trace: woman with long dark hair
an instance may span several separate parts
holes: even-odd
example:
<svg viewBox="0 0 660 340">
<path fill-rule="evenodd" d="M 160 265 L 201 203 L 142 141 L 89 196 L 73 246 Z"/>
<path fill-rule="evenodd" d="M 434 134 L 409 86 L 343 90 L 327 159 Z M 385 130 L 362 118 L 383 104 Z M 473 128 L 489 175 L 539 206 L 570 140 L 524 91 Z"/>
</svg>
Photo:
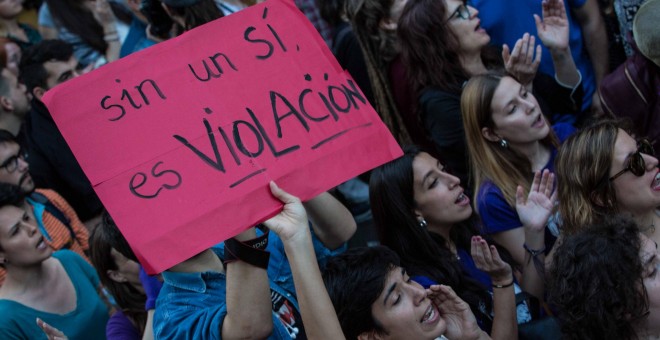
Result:
<svg viewBox="0 0 660 340">
<path fill-rule="evenodd" d="M 478 227 L 470 205 L 470 200 L 460 185 L 460 180 L 446 171 L 442 163 L 427 153 L 413 147 L 407 147 L 402 157 L 373 170 L 370 185 L 370 196 L 373 215 L 380 232 L 382 243 L 399 254 L 402 265 L 413 277 L 423 283 L 428 281 L 446 284 L 455 289 L 458 295 L 468 303 L 483 328 L 489 331 L 492 322 L 492 336 L 499 338 L 510 338 L 515 332 L 516 319 L 513 282 L 511 266 L 500 259 L 500 255 L 510 263 L 515 263 L 505 249 L 487 244 L 477 231 Z M 528 222 L 531 228 L 550 214 L 550 208 L 539 206 L 537 201 L 521 202 L 519 209 L 524 216 L 532 216 Z M 542 182 L 539 176 L 529 196 L 548 199 L 547 176 Z M 518 311 L 518 322 L 530 321 L 527 307 L 521 307 Z M 496 319 L 490 321 L 491 308 Z M 532 293 L 535 287 L 523 286 Z"/>
<path fill-rule="evenodd" d="M 153 339 L 153 315 L 155 307 L 155 300 L 162 284 L 155 278 L 147 276 L 141 268 L 137 258 L 109 214 L 104 213 L 102 224 L 93 230 L 90 236 L 90 258 L 100 278 L 102 284 L 114 298 L 120 309 L 112 315 L 106 326 L 106 335 L 108 339 Z"/>
<path fill-rule="evenodd" d="M 574 113 L 579 112 L 582 96 L 581 77 L 572 58 L 568 41 L 568 22 L 562 0 L 543 1 L 543 18 L 535 18 L 539 37 L 552 53 L 556 71 L 555 79 L 535 74 L 540 60 L 540 46 L 535 47 L 535 38 L 528 35 L 522 36 L 511 51 L 505 46 L 500 58 L 498 51 L 488 46 L 491 37 L 479 25 L 478 11 L 461 0 L 410 0 L 406 5 L 399 21 L 398 32 L 402 58 L 417 100 L 417 111 L 425 131 L 431 138 L 443 161 L 467 186 L 469 192 L 476 188 L 468 181 L 469 173 L 466 139 L 460 112 L 460 98 L 465 82 L 474 76 L 486 73 L 490 70 L 504 68 L 521 82 L 527 90 L 542 93 L 548 98 L 547 105 L 541 105 L 546 115 Z M 570 97 L 573 106 L 555 105 L 556 97 Z"/>
</svg>

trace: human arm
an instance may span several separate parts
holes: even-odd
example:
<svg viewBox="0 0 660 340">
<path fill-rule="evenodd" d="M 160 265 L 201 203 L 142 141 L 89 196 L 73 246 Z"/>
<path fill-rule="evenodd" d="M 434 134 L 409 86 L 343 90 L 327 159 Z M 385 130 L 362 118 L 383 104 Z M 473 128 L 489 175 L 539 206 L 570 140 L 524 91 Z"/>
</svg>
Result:
<svg viewBox="0 0 660 340">
<path fill-rule="evenodd" d="M 226 263 L 226 301 L 227 311 L 222 324 L 222 339 L 262 339 L 268 337 L 273 330 L 271 301 L 269 283 L 266 268 L 261 268 L 240 260 Z M 246 241 L 256 238 L 256 228 L 251 228 L 234 237 L 237 241 Z"/>
<path fill-rule="evenodd" d="M 294 284 L 307 337 L 311 339 L 345 339 L 334 309 L 322 280 L 321 274 L 312 244 L 312 237 L 307 224 L 307 218 L 305 210 L 299 199 L 285 192 L 271 181 L 270 186 L 271 193 L 285 204 L 281 213 L 263 223 L 267 227 L 278 235 L 283 242 L 285 251 L 292 270 Z"/>
<path fill-rule="evenodd" d="M 571 53 L 569 42 L 569 24 L 563 0 L 544 0 L 542 3 L 542 18 L 535 14 L 534 15 L 538 36 L 550 52 L 555 70 L 555 76 L 558 82 L 567 87 L 574 88 L 581 82 L 581 77 L 578 71 Z"/>
<path fill-rule="evenodd" d="M 456 340 L 478 340 L 491 339 L 488 335 L 479 328 L 475 317 L 467 303 L 458 297 L 451 287 L 443 285 L 432 285 L 426 292 L 428 297 L 438 308 L 442 317 L 446 323 L 446 330 L 444 335 L 449 339 Z"/>
<path fill-rule="evenodd" d="M 554 180 L 554 175 L 547 169 L 541 173 L 536 171 L 529 193 L 525 199 L 522 187 L 518 186 L 516 194 L 516 210 L 523 226 L 524 240 L 523 244 L 518 244 L 517 258 L 523 269 L 521 285 L 525 291 L 535 296 L 542 301 L 544 296 L 544 279 L 543 275 L 545 254 L 545 227 L 552 211 L 556 198 L 556 192 L 553 192 Z M 533 251 L 537 255 L 532 255 Z"/>
<path fill-rule="evenodd" d="M 355 232 L 357 227 L 354 219 L 349 210 L 328 192 L 324 192 L 319 195 L 302 204 L 306 210 L 312 225 L 315 234 L 324 245 L 329 249 L 336 249 L 349 240 Z"/>
<path fill-rule="evenodd" d="M 513 284 L 513 273 L 510 265 L 505 262 L 501 259 L 495 246 L 491 245 L 489 246 L 485 240 L 479 236 L 474 236 L 471 241 L 471 255 L 477 268 L 485 272 L 490 276 L 493 287 L 493 312 L 494 316 L 491 334 L 492 339 L 518 339 L 517 325 L 515 294 Z"/>
<path fill-rule="evenodd" d="M 577 21 L 581 27 L 585 46 L 593 66 L 596 80 L 596 87 L 598 89 L 603 78 L 608 72 L 609 63 L 608 42 L 604 21 L 602 17 L 596 0 L 587 0 L 580 8 L 574 8 L 573 13 L 575 14 Z M 602 109 L 598 91 L 593 94 L 592 109 L 598 115 L 602 114 Z"/>
<path fill-rule="evenodd" d="M 116 22 L 117 20 L 107 0 L 94 0 L 90 5 L 94 17 L 103 29 L 104 39 L 107 44 L 107 48 L 104 55 L 106 60 L 108 63 L 119 59 L 119 56 L 121 48 L 121 43 L 117 31 Z"/>
</svg>

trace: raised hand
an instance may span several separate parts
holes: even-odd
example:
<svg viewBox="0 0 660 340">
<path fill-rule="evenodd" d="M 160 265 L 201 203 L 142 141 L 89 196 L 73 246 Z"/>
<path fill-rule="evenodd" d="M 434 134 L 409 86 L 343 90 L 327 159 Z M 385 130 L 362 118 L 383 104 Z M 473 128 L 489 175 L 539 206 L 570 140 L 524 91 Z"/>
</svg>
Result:
<svg viewBox="0 0 660 340">
<path fill-rule="evenodd" d="M 477 268 L 488 274 L 495 285 L 505 285 L 511 282 L 513 278 L 511 266 L 502 260 L 495 246 L 490 244 L 490 247 L 483 238 L 479 236 L 473 236 L 471 241 L 471 254 Z"/>
<path fill-rule="evenodd" d="M 36 318 L 36 322 L 37 324 L 42 330 L 47 337 L 48 340 L 68 340 L 67 336 L 63 334 L 63 332 L 58 329 L 55 328 L 45 322 L 39 318 Z"/>
<path fill-rule="evenodd" d="M 438 308 L 441 316 L 446 321 L 446 330 L 444 334 L 448 339 L 464 339 L 466 340 L 479 339 L 483 334 L 477 323 L 475 316 L 471 311 L 468 304 L 457 296 L 453 289 L 448 286 L 442 285 L 432 285 L 427 291 L 427 295 Z"/>
<path fill-rule="evenodd" d="M 520 83 L 526 86 L 532 83 L 541 60 L 541 45 L 535 45 L 535 37 L 525 33 L 522 38 L 518 39 L 512 51 L 509 50 L 509 46 L 505 44 L 503 45 L 502 56 L 507 72 L 510 73 L 516 77 Z"/>
<path fill-rule="evenodd" d="M 554 180 L 554 174 L 547 169 L 542 172 L 544 173 L 536 172 L 529 192 L 525 200 L 522 186 L 518 186 L 516 194 L 516 211 L 523 226 L 531 231 L 542 232 L 554 207 L 556 199 L 556 192 L 553 192 Z"/>
<path fill-rule="evenodd" d="M 262 223 L 269 229 L 277 234 L 284 243 L 293 242 L 300 240 L 304 240 L 308 237 L 311 237 L 308 226 L 308 221 L 306 212 L 299 198 L 289 194 L 280 188 L 272 181 L 269 185 L 272 194 L 278 199 L 284 203 L 283 210 L 278 214 Z"/>
<path fill-rule="evenodd" d="M 561 50 L 569 47 L 569 25 L 563 0 L 543 0 L 542 5 L 542 20 L 538 15 L 534 14 L 534 17 L 539 37 L 545 46 L 550 50 L 556 49 Z"/>
<path fill-rule="evenodd" d="M 114 25 L 116 19 L 110 5 L 107 0 L 95 0 L 91 1 L 86 1 L 85 4 L 89 10 L 90 9 L 93 14 L 95 19 L 104 27 Z"/>
</svg>

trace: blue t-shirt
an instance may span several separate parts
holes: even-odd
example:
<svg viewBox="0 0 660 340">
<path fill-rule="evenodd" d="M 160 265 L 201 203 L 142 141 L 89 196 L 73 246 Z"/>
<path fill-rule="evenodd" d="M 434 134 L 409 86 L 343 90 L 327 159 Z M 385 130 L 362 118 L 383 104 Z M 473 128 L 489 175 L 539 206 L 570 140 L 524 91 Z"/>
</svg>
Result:
<svg viewBox="0 0 660 340">
<path fill-rule="evenodd" d="M 522 226 L 515 208 L 511 206 L 507 203 L 501 190 L 492 182 L 487 180 L 480 186 L 477 196 L 477 204 L 482 222 L 482 226 L 484 234 L 493 234 L 506 231 L 517 228 Z M 561 143 L 576 130 L 571 124 L 554 124 L 553 129 Z M 554 161 L 557 151 L 553 148 L 548 162 L 544 168 L 554 172 Z M 550 249 L 556 238 L 546 227 L 546 249 Z"/>
<path fill-rule="evenodd" d="M 549 50 L 543 45 L 538 37 L 533 14 L 542 15 L 542 0 L 502 0 L 498 1 L 488 0 L 469 0 L 469 3 L 479 11 L 478 17 L 481 21 L 480 26 L 485 29 L 491 38 L 491 44 L 499 46 L 506 43 L 512 50 L 515 45 L 516 41 L 522 37 L 525 32 L 536 37 L 537 44 L 542 44 L 542 59 L 538 70 L 551 76 L 555 74 L 554 68 Z M 565 4 L 569 23 L 569 44 L 576 66 L 581 73 L 584 92 L 584 99 L 582 105 L 583 111 L 591 107 L 592 97 L 596 89 L 595 74 L 583 40 L 583 34 L 580 25 L 572 13 L 573 9 L 581 8 L 588 0 L 565 0 Z"/>
<path fill-rule="evenodd" d="M 222 323 L 227 313 L 226 298 L 226 274 L 215 272 L 191 273 L 179 273 L 164 271 L 163 275 L 164 283 L 157 300 L 154 318 L 154 332 L 157 339 L 221 339 Z M 301 323 L 291 269 L 285 254 L 283 243 L 276 234 L 271 232 L 267 249 L 270 253 L 269 265 L 267 269 L 273 307 L 273 332 L 268 339 L 305 339 L 304 330 L 300 329 Z M 326 248 L 312 233 L 314 250 L 320 267 L 323 268 L 328 258 L 342 252 L 345 246 L 333 251 Z M 222 259 L 224 252 L 224 242 L 211 249 Z"/>
<path fill-rule="evenodd" d="M 99 279 L 95 270 L 77 254 L 68 250 L 61 250 L 54 253 L 52 257 L 60 261 L 73 285 L 76 293 L 76 308 L 72 311 L 63 315 L 39 311 L 12 300 L 0 299 L 0 334 L 2 339 L 42 339 L 46 338 L 43 332 L 37 325 L 35 321 L 37 317 L 66 334 L 69 339 L 105 339 L 105 329 L 109 314 L 107 307 L 98 294 Z"/>
</svg>

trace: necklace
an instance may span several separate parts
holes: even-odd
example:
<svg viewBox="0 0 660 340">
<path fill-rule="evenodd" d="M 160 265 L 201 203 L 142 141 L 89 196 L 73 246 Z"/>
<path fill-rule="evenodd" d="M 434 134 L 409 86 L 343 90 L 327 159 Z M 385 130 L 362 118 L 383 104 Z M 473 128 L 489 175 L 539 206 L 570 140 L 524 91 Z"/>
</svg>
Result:
<svg viewBox="0 0 660 340">
<path fill-rule="evenodd" d="M 644 228 L 640 228 L 639 231 L 645 234 L 650 235 L 654 234 L 655 232 L 655 227 L 654 223 L 651 223 L 650 225 Z"/>
</svg>

